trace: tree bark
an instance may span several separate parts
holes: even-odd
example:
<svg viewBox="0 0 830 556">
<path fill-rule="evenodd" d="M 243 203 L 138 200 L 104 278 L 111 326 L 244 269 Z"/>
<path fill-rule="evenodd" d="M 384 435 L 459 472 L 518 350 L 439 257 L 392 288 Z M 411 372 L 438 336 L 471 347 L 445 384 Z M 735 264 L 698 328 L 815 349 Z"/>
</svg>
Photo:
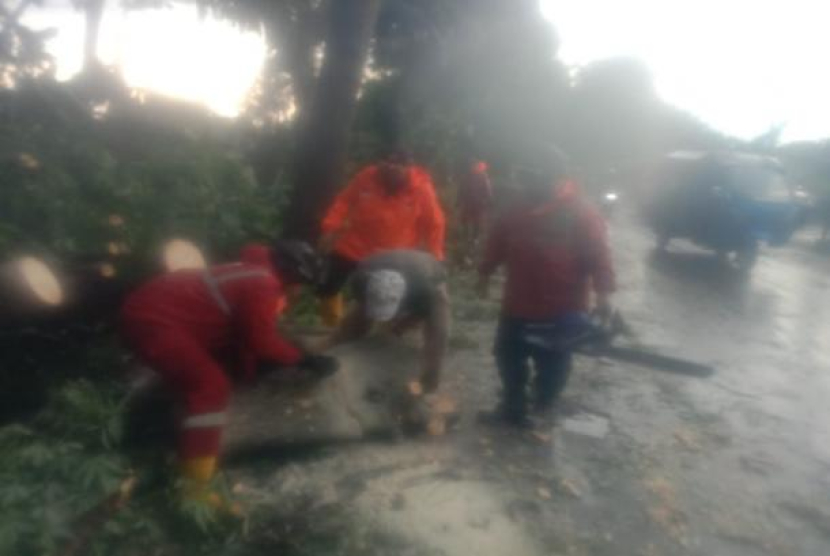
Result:
<svg viewBox="0 0 830 556">
<path fill-rule="evenodd" d="M 84 71 L 88 71 L 98 64 L 97 52 L 97 48 L 100 26 L 104 10 L 105 0 L 87 0 L 84 5 L 85 19 L 85 33 L 84 52 L 83 67 Z"/>
<path fill-rule="evenodd" d="M 319 236 L 319 223 L 326 208 L 334 196 L 341 181 L 350 131 L 370 43 L 378 13 L 380 0 L 337 0 L 329 5 L 329 26 L 323 63 L 311 109 L 304 118 L 294 172 L 293 188 L 284 233 L 286 237 L 314 240 Z"/>
<path fill-rule="evenodd" d="M 298 118 L 302 118 L 312 102 L 316 77 L 315 72 L 315 47 L 321 43 L 325 31 L 323 19 L 330 11 L 326 5 L 313 6 L 308 1 L 298 2 L 295 7 L 293 24 L 283 24 L 281 31 L 283 37 L 281 41 L 282 49 L 278 57 L 291 75 L 293 96 Z"/>
</svg>

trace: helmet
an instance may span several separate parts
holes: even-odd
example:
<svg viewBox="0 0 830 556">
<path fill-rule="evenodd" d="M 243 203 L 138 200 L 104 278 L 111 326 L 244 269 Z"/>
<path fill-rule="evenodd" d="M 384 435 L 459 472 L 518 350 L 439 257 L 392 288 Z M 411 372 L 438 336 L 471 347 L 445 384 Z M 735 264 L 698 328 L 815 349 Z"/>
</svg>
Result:
<svg viewBox="0 0 830 556">
<path fill-rule="evenodd" d="M 407 288 L 406 280 L 402 274 L 391 270 L 381 269 L 369 273 L 366 288 L 366 297 L 365 304 L 366 316 L 371 320 L 377 322 L 387 322 L 393 319 L 398 313 L 405 296 Z"/>
<path fill-rule="evenodd" d="M 306 242 L 298 240 L 277 240 L 272 247 L 272 258 L 274 264 L 280 272 L 284 274 L 287 279 L 294 282 L 315 285 L 320 281 L 322 270 L 322 261 L 313 248 Z"/>
</svg>

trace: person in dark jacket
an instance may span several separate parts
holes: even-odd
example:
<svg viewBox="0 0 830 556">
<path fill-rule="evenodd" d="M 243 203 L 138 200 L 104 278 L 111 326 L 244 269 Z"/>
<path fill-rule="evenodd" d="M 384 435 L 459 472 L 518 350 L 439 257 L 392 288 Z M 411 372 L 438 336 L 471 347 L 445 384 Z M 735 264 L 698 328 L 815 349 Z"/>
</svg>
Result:
<svg viewBox="0 0 830 556">
<path fill-rule="evenodd" d="M 595 309 L 610 314 L 610 298 L 615 281 L 604 221 L 599 213 L 582 199 L 574 182 L 567 178 L 564 157 L 556 148 L 544 149 L 516 171 L 516 180 L 523 193 L 523 203 L 499 219 L 491 232 L 479 270 L 479 291 L 481 296 L 487 296 L 489 279 L 498 267 L 505 266 L 507 276 L 503 294 L 501 314 L 495 341 L 495 356 L 503 386 L 503 402 L 493 417 L 516 426 L 528 426 L 526 391 L 530 373 L 529 361 L 533 362 L 535 370 L 535 409 L 543 412 L 549 409 L 566 384 L 571 368 L 571 352 L 543 350 L 528 343 L 525 338 L 527 327 L 531 325 L 563 323 L 571 316 L 589 311 L 593 289 Z"/>
</svg>

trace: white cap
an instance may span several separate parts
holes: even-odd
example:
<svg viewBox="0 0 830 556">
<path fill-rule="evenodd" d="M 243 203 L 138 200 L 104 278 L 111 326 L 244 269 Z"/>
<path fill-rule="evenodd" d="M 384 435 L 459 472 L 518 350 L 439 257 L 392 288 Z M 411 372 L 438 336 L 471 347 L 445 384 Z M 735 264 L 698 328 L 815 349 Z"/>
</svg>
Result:
<svg viewBox="0 0 830 556">
<path fill-rule="evenodd" d="M 406 281 L 401 273 L 390 270 L 379 270 L 370 272 L 367 280 L 365 305 L 366 315 L 370 320 L 378 322 L 387 322 L 396 316 L 406 293 Z"/>
</svg>

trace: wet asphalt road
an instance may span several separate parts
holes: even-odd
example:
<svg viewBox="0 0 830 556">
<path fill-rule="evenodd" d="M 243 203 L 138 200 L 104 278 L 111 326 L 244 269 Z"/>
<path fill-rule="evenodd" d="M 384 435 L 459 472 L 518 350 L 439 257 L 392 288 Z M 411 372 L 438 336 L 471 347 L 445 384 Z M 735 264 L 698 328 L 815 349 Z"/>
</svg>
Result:
<svg viewBox="0 0 830 556">
<path fill-rule="evenodd" d="M 314 450 L 286 451 L 278 464 L 268 459 L 234 468 L 231 475 L 253 504 L 281 519 L 301 512 L 315 527 L 292 526 L 272 535 L 292 539 L 295 552 L 313 554 L 320 536 L 329 533 L 337 539 L 327 541 L 343 554 L 552 555 L 830 555 L 830 295 L 830 255 L 815 250 L 809 229 L 784 248 L 765 250 L 751 276 L 740 277 L 709 254 L 679 242 L 666 255 L 654 256 L 652 238 L 629 213 L 615 213 L 611 226 L 620 290 L 615 300 L 644 344 L 714 365 L 718 371 L 711 378 L 693 378 L 592 358 L 579 358 L 555 424 L 531 435 L 477 425 L 474 414 L 494 404 L 498 386 L 490 350 L 497 307 L 473 299 L 469 277 L 455 277 L 455 323 L 446 389 L 459 401 L 463 420 L 446 436 L 378 442 L 348 434 L 349 443 L 320 442 Z M 377 371 L 388 374 L 390 366 L 416 368 L 415 352 L 390 345 Z M 314 429 L 342 429 L 344 418 L 328 415 Z M 339 404 L 328 389 L 314 405 Z"/>
<path fill-rule="evenodd" d="M 761 554 L 823 555 L 830 553 L 830 437 L 828 396 L 830 392 L 830 346 L 827 342 L 830 311 L 830 258 L 814 249 L 811 231 L 805 231 L 784 249 L 766 250 L 750 277 L 741 277 L 708 254 L 678 241 L 665 256 L 652 253 L 652 240 L 631 217 L 622 214 L 611 224 L 621 288 L 616 300 L 646 344 L 716 365 L 717 373 L 709 379 L 694 379 L 613 364 L 594 373 L 585 365 L 568 395 L 575 402 L 609 417 L 611 427 L 606 446 L 595 449 L 615 467 L 614 444 L 630 463 L 615 482 L 596 500 L 596 521 L 612 531 L 620 553 Z M 561 465 L 588 473 L 600 469 L 579 463 L 579 448 L 571 452 L 560 445 Z M 581 507 L 587 520 L 593 511 Z"/>
</svg>

